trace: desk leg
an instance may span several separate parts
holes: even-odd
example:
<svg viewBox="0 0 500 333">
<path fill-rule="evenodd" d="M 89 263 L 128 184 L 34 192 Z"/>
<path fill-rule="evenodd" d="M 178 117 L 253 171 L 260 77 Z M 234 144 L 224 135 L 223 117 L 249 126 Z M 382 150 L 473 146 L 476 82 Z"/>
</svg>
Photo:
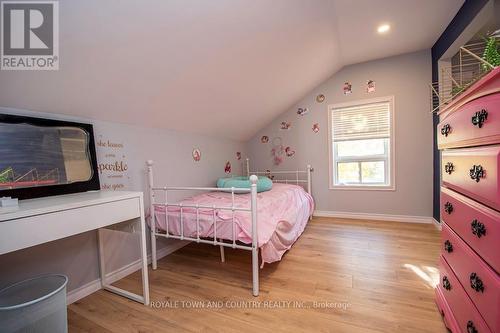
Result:
<svg viewBox="0 0 500 333">
<path fill-rule="evenodd" d="M 99 260 L 99 266 L 100 272 L 101 284 L 103 288 L 107 286 L 106 273 L 105 265 L 104 250 L 104 246 L 102 240 L 102 230 L 98 228 L 97 233 L 98 246 Z"/>
<path fill-rule="evenodd" d="M 141 215 L 140 219 L 141 231 L 141 248 L 142 270 L 142 280 L 143 286 L 144 304 L 149 305 L 150 298 L 149 289 L 148 266 L 147 248 L 146 241 L 146 225 L 145 218 L 143 197 L 141 196 L 140 200 L 141 202 L 140 206 L 141 208 Z"/>
<path fill-rule="evenodd" d="M 106 278 L 106 274 L 104 252 L 104 245 L 102 241 L 101 228 L 97 231 L 99 259 L 100 275 L 102 287 L 104 289 L 114 293 L 144 304 L 145 305 L 149 305 L 150 300 L 149 289 L 148 268 L 146 244 L 146 229 L 144 212 L 142 198 L 141 199 L 141 212 L 140 221 L 141 233 L 140 237 L 141 265 L 142 276 L 143 296 L 127 291 L 109 284 Z"/>
</svg>

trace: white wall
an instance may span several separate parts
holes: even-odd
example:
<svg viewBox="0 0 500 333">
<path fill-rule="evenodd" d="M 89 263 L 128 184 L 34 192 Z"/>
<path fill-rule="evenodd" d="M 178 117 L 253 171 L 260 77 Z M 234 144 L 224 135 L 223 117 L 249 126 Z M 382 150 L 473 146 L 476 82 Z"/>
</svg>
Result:
<svg viewBox="0 0 500 333">
<path fill-rule="evenodd" d="M 146 159 L 153 159 L 155 163 L 155 182 L 162 185 L 203 186 L 214 186 L 217 178 L 224 176 L 224 167 L 227 160 L 233 164 L 233 172 L 240 174 L 242 165 L 235 157 L 236 151 L 240 151 L 245 157 L 244 144 L 240 142 L 166 130 L 148 128 L 49 114 L 2 108 L 0 106 L 0 113 L 20 114 L 57 119 L 70 120 L 93 123 L 96 139 L 110 140 L 125 145 L 115 159 L 125 161 L 129 167 L 122 182 L 126 185 L 124 190 L 146 191 L 147 184 L 145 164 Z M 55 272 L 69 275 L 69 291 L 98 279 L 98 258 L 95 231 L 80 235 L 0 256 L 0 288 L 16 281 L 39 274 Z M 110 270 L 118 269 L 120 265 L 133 261 L 137 256 L 135 248 L 121 248 L 119 255 L 113 254 Z M 198 147 L 202 153 L 201 162 L 194 162 L 191 155 L 193 147 Z M 110 151 L 97 147 L 98 162 L 111 159 L 105 156 Z M 101 183 L 111 182 L 101 175 Z M 164 241 L 159 247 L 166 246 Z"/>
<path fill-rule="evenodd" d="M 317 210 L 326 211 L 418 216 L 432 217 L 432 122 L 428 84 L 431 80 L 431 62 L 430 51 L 421 51 L 403 55 L 349 66 L 342 69 L 311 92 L 292 108 L 281 115 L 260 131 L 247 143 L 252 169 L 304 169 L 308 163 L 314 167 L 313 180 L 313 192 Z M 329 179 L 328 147 L 327 135 L 328 129 L 328 105 L 384 96 L 395 96 L 395 176 L 396 191 L 330 190 L 328 185 Z M 264 135 L 269 136 L 271 142 L 274 137 L 281 137 L 284 146 L 289 146 L 296 151 L 294 156 L 286 159 L 279 167 L 274 167 L 271 156 L 271 143 L 262 144 L 259 139 Z M 365 90 L 366 80 L 376 80 L 376 92 L 368 94 Z M 345 96 L 342 89 L 345 81 L 351 82 L 353 93 Z M 290 121 L 293 127 L 287 131 L 279 130 L 281 121 Z M 309 113 L 304 116 L 298 116 L 296 112 L 299 107 L 308 107 Z M 327 97 L 323 103 L 318 103 L 314 100 L 318 94 L 323 94 Z M 313 123 L 319 123 L 320 131 L 316 134 L 311 130 Z"/>
</svg>

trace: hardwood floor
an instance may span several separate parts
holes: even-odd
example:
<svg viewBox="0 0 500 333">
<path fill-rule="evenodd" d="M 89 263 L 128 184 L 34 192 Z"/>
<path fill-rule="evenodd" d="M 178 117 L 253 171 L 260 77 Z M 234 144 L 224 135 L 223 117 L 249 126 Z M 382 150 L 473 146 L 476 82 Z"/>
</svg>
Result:
<svg viewBox="0 0 500 333">
<path fill-rule="evenodd" d="M 439 233 L 433 225 L 405 223 L 314 218 L 308 225 L 304 233 L 281 262 L 267 265 L 260 272 L 260 296 L 256 298 L 251 295 L 251 254 L 247 251 L 226 249 L 226 263 L 220 263 L 218 246 L 191 244 L 162 259 L 156 271 L 150 270 L 150 277 L 152 305 L 147 307 L 104 291 L 97 292 L 69 306 L 68 313 L 70 332 L 207 332 L 211 331 L 224 332 L 269 332 L 273 331 L 306 332 L 447 332 L 434 302 L 433 284 L 438 282 L 437 262 L 440 246 Z M 118 282 L 118 285 L 140 293 L 140 275 L 139 271 Z"/>
</svg>

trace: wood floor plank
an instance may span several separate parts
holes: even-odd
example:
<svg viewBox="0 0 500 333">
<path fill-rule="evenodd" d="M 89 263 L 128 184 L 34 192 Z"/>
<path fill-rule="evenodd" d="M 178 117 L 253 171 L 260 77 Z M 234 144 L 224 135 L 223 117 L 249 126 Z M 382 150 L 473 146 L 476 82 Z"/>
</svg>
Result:
<svg viewBox="0 0 500 333">
<path fill-rule="evenodd" d="M 67 313 L 68 317 L 68 332 L 81 333 L 110 333 L 112 332 L 99 325 L 95 322 L 88 319 L 78 314 L 70 308 Z"/>
<path fill-rule="evenodd" d="M 260 295 L 257 299 L 251 295 L 251 257 L 248 251 L 226 249 L 226 263 L 219 262 L 219 248 L 203 244 L 191 244 L 162 259 L 156 271 L 149 270 L 152 306 L 147 307 L 104 291 L 97 292 L 69 306 L 68 315 L 70 332 L 281 332 L 358 332 L 363 333 L 386 332 L 447 332 L 434 302 L 434 285 L 438 279 L 437 264 L 440 248 L 439 232 L 431 225 L 406 223 L 325 218 L 314 218 L 308 225 L 304 233 L 279 263 L 266 264 L 260 272 Z M 116 285 L 140 293 L 140 273 L 136 272 L 117 282 Z"/>
</svg>

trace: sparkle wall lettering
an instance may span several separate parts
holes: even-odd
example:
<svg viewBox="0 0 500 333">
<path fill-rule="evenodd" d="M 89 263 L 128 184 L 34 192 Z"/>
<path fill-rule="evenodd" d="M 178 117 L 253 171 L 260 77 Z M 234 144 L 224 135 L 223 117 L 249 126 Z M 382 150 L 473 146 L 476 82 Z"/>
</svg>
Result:
<svg viewBox="0 0 500 333">
<path fill-rule="evenodd" d="M 130 185 L 130 177 L 128 173 L 128 166 L 125 145 L 123 142 L 116 140 L 105 138 L 101 135 L 99 135 L 96 144 L 97 152 L 99 157 L 98 160 L 98 168 L 100 176 L 102 190 L 126 190 Z"/>
</svg>

